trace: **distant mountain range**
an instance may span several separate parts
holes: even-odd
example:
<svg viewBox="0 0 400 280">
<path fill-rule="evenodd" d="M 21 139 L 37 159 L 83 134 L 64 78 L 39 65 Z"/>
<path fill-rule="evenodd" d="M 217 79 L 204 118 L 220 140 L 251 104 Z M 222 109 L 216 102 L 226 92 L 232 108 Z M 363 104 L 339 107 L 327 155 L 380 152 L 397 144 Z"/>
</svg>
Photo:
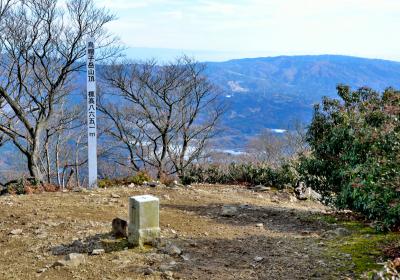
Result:
<svg viewBox="0 0 400 280">
<path fill-rule="evenodd" d="M 206 62 L 207 66 L 206 74 L 222 91 L 222 100 L 227 103 L 229 109 L 223 119 L 223 125 L 226 131 L 216 140 L 218 149 L 237 151 L 241 149 L 250 137 L 258 133 L 265 128 L 273 129 L 277 132 L 288 129 L 297 121 L 307 124 L 311 121 L 313 104 L 320 102 L 323 96 L 336 97 L 336 86 L 340 83 L 349 85 L 354 89 L 365 86 L 381 91 L 390 86 L 400 89 L 400 62 L 375 59 L 369 59 L 346 56 L 328 55 L 321 55 L 317 56 L 287 56 L 239 59 L 222 62 Z M 80 87 L 71 97 L 71 102 L 82 102 L 83 95 L 82 91 L 85 87 L 85 73 L 79 73 L 76 82 Z M 10 145 L 2 148 L 1 153 L 14 151 Z M 6 164 L 0 160 L 0 167 Z"/>
<path fill-rule="evenodd" d="M 381 91 L 390 86 L 400 89 L 400 62 L 335 55 L 321 55 L 317 56 L 286 56 L 232 60 L 224 62 L 208 62 L 207 73 L 213 82 L 223 89 L 224 97 L 230 108 L 224 120 L 225 126 L 229 128 L 233 134 L 248 136 L 258 133 L 262 128 L 283 129 L 289 129 L 295 119 L 309 124 L 312 116 L 312 105 L 321 101 L 322 96 L 336 97 L 336 86 L 340 83 L 347 84 L 354 89 L 365 86 Z"/>
<path fill-rule="evenodd" d="M 390 86 L 400 89 L 400 62 L 344 56 L 328 55 L 319 56 L 285 56 L 231 60 L 224 62 L 207 62 L 207 73 L 209 77 L 223 92 L 221 98 L 228 104 L 229 109 L 223 120 L 223 124 L 226 130 L 215 142 L 219 150 L 235 152 L 241 151 L 248 139 L 264 128 L 274 129 L 279 132 L 283 129 L 290 129 L 295 120 L 308 124 L 312 116 L 312 105 L 321 101 L 322 96 L 336 97 L 336 85 L 340 83 L 349 85 L 354 89 L 365 86 L 381 91 Z M 9 173 L 16 168 L 12 163 L 20 161 L 14 147 L 10 145 L 1 148 L 0 169 Z M 72 102 L 81 102 L 83 97 L 82 90 L 85 86 L 85 74 L 81 73 L 76 81 L 80 88 L 72 96 Z"/>
</svg>

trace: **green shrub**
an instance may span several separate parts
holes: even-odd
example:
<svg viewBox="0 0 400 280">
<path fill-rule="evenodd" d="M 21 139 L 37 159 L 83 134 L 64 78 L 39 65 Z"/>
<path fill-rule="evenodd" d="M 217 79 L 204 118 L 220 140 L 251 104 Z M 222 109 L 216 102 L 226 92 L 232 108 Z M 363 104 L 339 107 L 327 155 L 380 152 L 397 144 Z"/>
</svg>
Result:
<svg viewBox="0 0 400 280">
<path fill-rule="evenodd" d="M 294 185 L 297 180 L 296 170 L 290 164 L 286 164 L 279 168 L 274 169 L 266 165 L 258 164 L 239 164 L 233 163 L 228 165 L 193 166 L 187 169 L 181 179 L 183 184 L 201 183 L 218 184 L 238 184 L 257 185 L 261 184 L 267 186 L 282 188 L 289 184 Z"/>
<path fill-rule="evenodd" d="M 144 183 L 144 182 L 148 182 L 152 180 L 151 176 L 145 171 L 140 171 L 136 173 L 135 176 L 130 177 L 126 179 L 126 183 L 128 184 L 132 183 L 138 185 L 140 185 Z"/>
<path fill-rule="evenodd" d="M 347 208 L 363 214 L 369 219 L 375 221 L 378 229 L 388 229 L 400 226 L 400 92 L 388 88 L 382 95 L 366 88 L 362 88 L 356 91 L 351 91 L 347 86 L 338 86 L 338 93 L 342 100 L 324 98 L 322 107 L 316 106 L 312 122 L 308 131 L 308 141 L 312 150 L 312 155 L 307 158 L 302 158 L 298 169 L 302 180 L 322 194 L 326 202 L 333 203 L 340 208 Z"/>
<path fill-rule="evenodd" d="M 138 171 L 134 176 L 122 178 L 118 178 L 114 179 L 106 178 L 98 180 L 98 187 L 101 188 L 106 188 L 121 185 L 128 185 L 132 183 L 136 185 L 141 185 L 145 182 L 151 181 L 152 179 L 149 174 L 145 171 Z"/>
<path fill-rule="evenodd" d="M 115 185 L 116 184 L 115 180 L 109 179 L 110 178 L 106 178 L 98 180 L 97 184 L 99 188 L 108 188 Z"/>
</svg>

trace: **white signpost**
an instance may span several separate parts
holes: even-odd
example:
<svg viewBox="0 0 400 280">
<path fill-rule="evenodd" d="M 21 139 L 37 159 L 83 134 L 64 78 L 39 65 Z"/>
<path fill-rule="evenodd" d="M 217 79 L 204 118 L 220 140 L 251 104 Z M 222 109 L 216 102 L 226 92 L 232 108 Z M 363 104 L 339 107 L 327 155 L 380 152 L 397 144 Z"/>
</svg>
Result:
<svg viewBox="0 0 400 280">
<path fill-rule="evenodd" d="M 91 37 L 87 42 L 87 49 L 86 53 L 87 57 L 87 116 L 88 138 L 88 184 L 89 188 L 97 188 L 97 130 L 96 107 L 96 87 L 95 64 L 95 52 L 94 41 Z"/>
</svg>

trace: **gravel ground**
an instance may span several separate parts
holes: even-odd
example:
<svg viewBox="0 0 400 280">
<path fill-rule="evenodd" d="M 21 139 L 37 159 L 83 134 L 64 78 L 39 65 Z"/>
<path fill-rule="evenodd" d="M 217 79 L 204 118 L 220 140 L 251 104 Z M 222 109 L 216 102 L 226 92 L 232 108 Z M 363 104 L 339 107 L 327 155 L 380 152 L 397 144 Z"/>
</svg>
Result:
<svg viewBox="0 0 400 280">
<path fill-rule="evenodd" d="M 335 227 L 312 218 L 317 214 L 324 213 L 328 210 L 319 203 L 308 201 L 297 201 L 290 193 L 273 191 L 256 193 L 239 186 L 219 186 L 199 185 L 186 189 L 137 187 L 133 188 L 123 187 L 87 192 L 48 193 L 33 195 L 0 197 L 0 279 L 286 279 L 349 279 L 351 268 L 345 268 L 346 256 L 332 257 L 326 251 L 327 232 L 331 232 Z M 160 198 L 160 216 L 161 240 L 156 248 L 127 248 L 126 240 L 113 238 L 110 233 L 112 219 L 116 217 L 127 219 L 128 196 L 150 193 Z M 85 260 L 77 266 L 53 266 L 68 253 L 82 253 Z M 230 216 L 221 215 L 222 206 L 232 205 L 236 212 Z M 105 254 L 91 255 L 92 249 L 105 249 Z M 175 255 L 168 250 L 172 245 L 183 251 Z"/>
</svg>

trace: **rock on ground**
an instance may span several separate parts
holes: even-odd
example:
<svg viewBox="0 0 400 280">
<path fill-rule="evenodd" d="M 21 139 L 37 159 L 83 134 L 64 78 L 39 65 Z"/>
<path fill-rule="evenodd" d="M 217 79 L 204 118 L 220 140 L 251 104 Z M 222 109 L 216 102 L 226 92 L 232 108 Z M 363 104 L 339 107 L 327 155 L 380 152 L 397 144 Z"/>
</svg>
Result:
<svg viewBox="0 0 400 280">
<path fill-rule="evenodd" d="M 221 216 L 227 217 L 231 217 L 236 215 L 238 212 L 238 208 L 236 206 L 232 206 L 226 205 L 222 207 L 221 212 Z"/>
<path fill-rule="evenodd" d="M 86 261 L 84 254 L 75 253 L 71 253 L 66 256 L 65 257 L 64 259 L 56 261 L 53 265 L 53 267 L 62 266 L 76 267 L 87 262 Z"/>
<path fill-rule="evenodd" d="M 127 221 L 124 220 L 119 218 L 114 218 L 112 221 L 112 233 L 117 237 L 127 237 Z"/>
<path fill-rule="evenodd" d="M 300 200 L 305 200 L 310 199 L 319 201 L 320 199 L 321 201 L 322 196 L 311 188 L 312 187 L 307 187 L 304 182 L 298 182 L 298 183 L 295 189 L 296 198 Z"/>
<path fill-rule="evenodd" d="M 172 256 L 178 256 L 182 254 L 182 250 L 180 248 L 173 244 L 168 244 L 165 249 L 166 253 Z"/>
</svg>

